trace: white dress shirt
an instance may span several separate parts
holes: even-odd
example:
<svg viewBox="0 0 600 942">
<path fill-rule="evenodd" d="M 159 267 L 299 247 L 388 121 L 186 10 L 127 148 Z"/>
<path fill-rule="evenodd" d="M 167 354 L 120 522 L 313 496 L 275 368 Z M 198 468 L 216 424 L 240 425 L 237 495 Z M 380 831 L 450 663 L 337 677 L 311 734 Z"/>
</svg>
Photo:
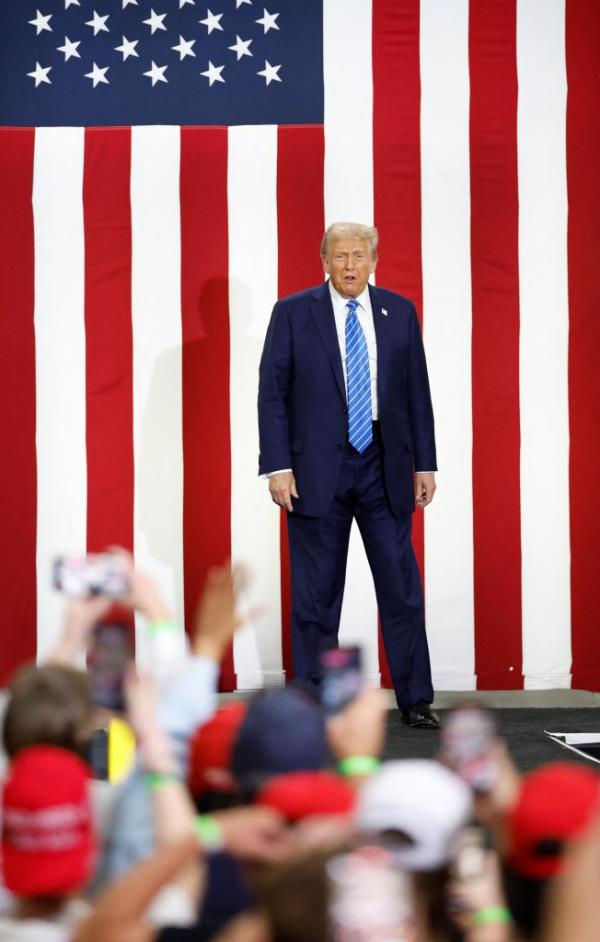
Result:
<svg viewBox="0 0 600 942">
<path fill-rule="evenodd" d="M 372 418 L 375 422 L 378 418 L 377 379 L 377 350 L 376 339 L 371 302 L 367 285 L 362 293 L 355 299 L 358 303 L 356 313 L 364 333 L 367 345 L 370 373 Z M 330 279 L 329 289 L 333 307 L 336 327 L 340 349 L 344 379 L 347 395 L 347 380 L 345 327 L 348 311 L 347 304 L 350 299 L 344 298 L 339 294 Z"/>
</svg>

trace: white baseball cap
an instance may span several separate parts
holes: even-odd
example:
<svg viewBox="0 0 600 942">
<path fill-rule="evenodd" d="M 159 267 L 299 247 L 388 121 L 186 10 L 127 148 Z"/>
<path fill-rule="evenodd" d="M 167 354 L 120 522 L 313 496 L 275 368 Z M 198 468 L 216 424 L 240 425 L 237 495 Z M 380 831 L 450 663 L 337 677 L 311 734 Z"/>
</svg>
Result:
<svg viewBox="0 0 600 942">
<path fill-rule="evenodd" d="M 408 837 L 409 843 L 394 843 L 394 854 L 400 865 L 414 871 L 428 871 L 437 869 L 447 864 L 458 832 L 470 820 L 472 813 L 472 797 L 470 789 L 459 777 L 434 760 L 398 760 L 384 763 L 380 768 L 364 785 L 360 793 L 357 812 L 357 825 L 363 833 L 373 835 L 388 831 L 400 831 Z"/>
</svg>

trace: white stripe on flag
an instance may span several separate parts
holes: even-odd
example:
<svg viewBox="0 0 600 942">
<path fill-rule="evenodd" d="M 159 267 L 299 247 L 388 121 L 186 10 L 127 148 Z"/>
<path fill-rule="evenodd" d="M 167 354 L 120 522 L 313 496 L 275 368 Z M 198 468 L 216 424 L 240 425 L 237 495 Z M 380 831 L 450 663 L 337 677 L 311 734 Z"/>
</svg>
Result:
<svg viewBox="0 0 600 942">
<path fill-rule="evenodd" d="M 519 0 L 517 7 L 517 50 L 519 93 L 518 126 L 520 324 L 521 511 L 523 654 L 523 669 L 526 689 L 570 686 L 571 641 L 570 624 L 568 345 L 566 123 L 565 0 Z"/>
<path fill-rule="evenodd" d="M 475 686 L 471 459 L 472 439 L 471 400 L 471 317 L 468 28 L 468 0 L 426 0 L 421 5 L 421 90 L 422 246 L 425 341 L 435 414 L 439 472 L 436 499 L 425 514 L 426 608 L 428 635 L 436 689 L 471 689 Z"/>
<path fill-rule="evenodd" d="M 58 552 L 86 553 L 86 497 L 87 491 L 85 426 L 86 416 L 84 294 L 84 253 L 82 191 L 84 150 L 84 130 L 75 128 L 62 129 L 46 128 L 36 131 L 33 190 L 35 257 L 36 432 L 37 458 L 37 657 L 42 660 L 57 637 L 63 618 L 63 598 L 51 588 L 51 561 Z"/>
<path fill-rule="evenodd" d="M 374 215 L 372 132 L 373 109 L 372 74 L 372 5 L 370 0 L 329 0 L 324 6 L 325 157 L 324 170 L 324 200 L 326 225 L 343 220 L 372 224 Z M 357 526 L 353 523 L 351 535 L 339 636 L 340 644 L 361 644 L 366 675 L 371 682 L 379 682 L 379 667 L 377 637 L 377 606 L 372 577 Z"/>
<path fill-rule="evenodd" d="M 230 128 L 229 136 L 228 179 L 230 344 L 231 494 L 232 559 L 249 564 L 254 575 L 248 605 L 258 602 L 265 609 L 235 635 L 234 658 L 238 688 L 260 687 L 263 681 L 280 682 L 282 678 L 279 513 L 270 501 L 266 482 L 257 476 L 258 442 L 256 407 L 259 362 L 270 313 L 277 294 L 278 250 L 276 190 L 277 168 L 277 128 L 272 126 Z"/>
<path fill-rule="evenodd" d="M 326 225 L 343 220 L 372 224 L 374 215 L 373 178 L 373 146 L 372 123 L 373 102 L 372 79 L 372 0 L 327 0 L 323 9 L 324 104 L 325 163 L 324 167 L 325 189 L 325 215 Z"/>
<path fill-rule="evenodd" d="M 133 128 L 131 166 L 132 269 L 133 389 L 135 490 L 134 509 L 134 546 L 137 565 L 155 577 L 179 623 L 183 625 L 183 481 L 181 363 L 181 299 L 179 181 L 180 133 L 178 127 L 149 127 Z M 144 660 L 143 634 L 137 630 L 140 659 Z"/>
</svg>

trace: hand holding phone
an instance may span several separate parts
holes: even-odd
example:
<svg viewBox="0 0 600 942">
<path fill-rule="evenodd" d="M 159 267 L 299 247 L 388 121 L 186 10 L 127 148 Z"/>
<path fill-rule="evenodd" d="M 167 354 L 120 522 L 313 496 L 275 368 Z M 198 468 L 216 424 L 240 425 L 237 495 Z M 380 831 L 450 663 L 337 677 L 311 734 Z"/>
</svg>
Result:
<svg viewBox="0 0 600 942">
<path fill-rule="evenodd" d="M 380 846 L 358 846 L 351 852 L 335 856 L 326 864 L 329 904 L 329 920 L 330 932 L 333 942 L 405 942 L 414 937 L 415 901 L 414 890 L 410 876 L 395 865 L 393 854 Z"/>
<path fill-rule="evenodd" d="M 475 792 L 482 793 L 488 792 L 493 786 L 497 777 L 497 770 L 491 755 L 496 736 L 496 726 L 493 716 L 489 711 L 471 704 L 466 704 L 450 710 L 442 725 L 440 740 L 440 754 L 442 761 L 466 782 Z"/>
<path fill-rule="evenodd" d="M 323 674 L 320 686 L 320 699 L 326 713 L 330 715 L 340 712 L 353 700 L 357 697 L 363 687 L 363 678 L 361 660 L 361 649 L 357 646 L 348 646 L 327 650 L 321 653 L 321 663 L 323 670 Z"/>
<path fill-rule="evenodd" d="M 94 628 L 87 656 L 87 664 L 93 705 L 115 712 L 123 712 L 125 707 L 124 684 L 124 674 L 126 666 L 132 655 L 128 625 L 119 623 L 99 623 Z"/>
<path fill-rule="evenodd" d="M 76 555 L 58 556 L 53 565 L 53 586 L 71 597 L 84 598 L 96 595 L 102 595 L 116 599 L 122 598 L 129 593 L 129 576 L 123 558 L 111 553 Z"/>
</svg>

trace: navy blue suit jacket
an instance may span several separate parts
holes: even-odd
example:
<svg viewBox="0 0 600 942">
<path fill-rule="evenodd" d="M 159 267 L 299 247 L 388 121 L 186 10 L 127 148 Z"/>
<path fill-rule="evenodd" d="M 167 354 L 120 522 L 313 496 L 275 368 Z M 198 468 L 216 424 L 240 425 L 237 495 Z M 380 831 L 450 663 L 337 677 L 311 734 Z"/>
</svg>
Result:
<svg viewBox="0 0 600 942">
<path fill-rule="evenodd" d="M 258 403 L 260 444 L 259 475 L 292 467 L 300 498 L 293 501 L 296 512 L 319 517 L 330 509 L 338 482 L 347 432 L 347 406 L 340 350 L 328 282 L 279 300 L 274 306 L 261 359 Z M 433 413 L 423 345 L 414 304 L 397 293 L 369 285 L 377 345 L 379 422 L 383 441 L 385 486 L 392 511 L 397 517 L 414 511 L 414 470 L 436 471 Z"/>
</svg>

